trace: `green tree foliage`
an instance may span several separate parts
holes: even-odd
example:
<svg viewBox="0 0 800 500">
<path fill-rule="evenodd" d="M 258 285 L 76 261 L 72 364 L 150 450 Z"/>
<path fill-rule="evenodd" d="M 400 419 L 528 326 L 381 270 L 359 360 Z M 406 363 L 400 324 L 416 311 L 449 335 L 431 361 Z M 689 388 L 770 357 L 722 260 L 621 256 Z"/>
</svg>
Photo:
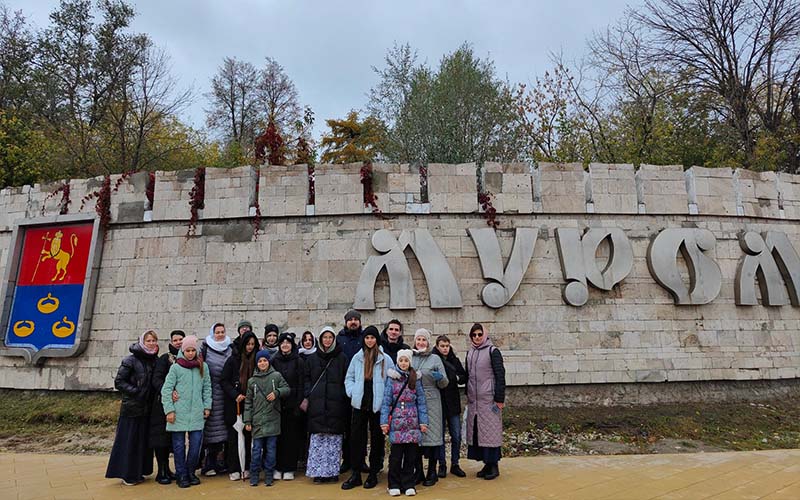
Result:
<svg viewBox="0 0 800 500">
<path fill-rule="evenodd" d="M 380 121 L 373 116 L 368 116 L 361 122 L 356 111 L 351 111 L 345 119 L 333 119 L 325 120 L 331 131 L 322 138 L 321 145 L 324 149 L 321 159 L 322 163 L 353 163 L 373 160 L 379 151 L 383 136 L 383 127 Z"/>
<path fill-rule="evenodd" d="M 386 140 L 381 147 L 380 154 L 390 161 L 406 162 L 443 163 L 481 162 L 515 157 L 519 138 L 514 102 L 510 86 L 496 77 L 492 60 L 478 58 L 470 45 L 465 43 L 454 52 L 443 57 L 436 71 L 425 66 L 415 66 L 416 57 L 408 45 L 394 47 L 386 56 L 386 68 L 376 71 L 382 79 L 371 92 L 369 109 L 382 120 L 386 129 Z"/>
</svg>

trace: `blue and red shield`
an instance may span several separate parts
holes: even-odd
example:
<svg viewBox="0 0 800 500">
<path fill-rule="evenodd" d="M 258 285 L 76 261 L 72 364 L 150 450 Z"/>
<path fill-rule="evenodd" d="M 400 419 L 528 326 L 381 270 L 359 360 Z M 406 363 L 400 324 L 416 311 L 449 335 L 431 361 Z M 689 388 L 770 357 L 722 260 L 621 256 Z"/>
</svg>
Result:
<svg viewBox="0 0 800 500">
<path fill-rule="evenodd" d="M 97 225 L 95 221 L 84 217 L 81 222 L 27 225 L 18 227 L 13 254 L 9 256 L 10 269 L 7 273 L 5 304 L 10 301 L 10 308 L 3 318 L 5 327 L 4 346 L 11 351 L 27 350 L 34 360 L 49 351 L 49 355 L 63 356 L 76 353 L 80 341 L 79 334 L 85 320 L 91 313 L 85 314 L 84 307 L 91 302 L 87 288 L 91 288 L 92 261 L 95 253 L 97 240 Z"/>
</svg>

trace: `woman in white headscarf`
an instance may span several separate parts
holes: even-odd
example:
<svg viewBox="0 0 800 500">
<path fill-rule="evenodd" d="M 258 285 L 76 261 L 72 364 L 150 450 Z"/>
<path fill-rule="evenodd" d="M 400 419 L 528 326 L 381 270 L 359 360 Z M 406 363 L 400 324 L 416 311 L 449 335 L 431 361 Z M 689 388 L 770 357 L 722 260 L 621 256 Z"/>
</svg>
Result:
<svg viewBox="0 0 800 500">
<path fill-rule="evenodd" d="M 223 369 L 227 359 L 233 355 L 232 340 L 226 334 L 225 324 L 215 323 L 211 328 L 201 347 L 202 360 L 208 365 L 212 384 L 212 398 L 213 402 L 210 416 L 206 420 L 204 431 L 204 447 L 206 451 L 205 463 L 201 471 L 202 475 L 213 476 L 226 470 L 224 462 L 220 462 L 218 458 L 228 438 L 228 433 L 224 417 L 225 393 L 221 385 Z"/>
</svg>

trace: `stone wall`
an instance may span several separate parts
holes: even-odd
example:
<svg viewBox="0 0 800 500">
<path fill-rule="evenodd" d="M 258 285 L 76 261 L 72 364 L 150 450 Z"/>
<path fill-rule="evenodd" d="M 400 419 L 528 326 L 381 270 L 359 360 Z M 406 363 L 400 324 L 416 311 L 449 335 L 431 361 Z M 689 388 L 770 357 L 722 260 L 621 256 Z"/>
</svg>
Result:
<svg viewBox="0 0 800 500">
<path fill-rule="evenodd" d="M 451 337 L 462 358 L 467 345 L 466 331 L 473 322 L 482 322 L 506 358 L 507 380 L 513 387 L 677 381 L 684 382 L 794 379 L 800 377 L 800 307 L 735 306 L 733 279 L 742 253 L 737 236 L 742 230 L 786 232 L 796 249 L 800 249 L 799 177 L 736 171 L 644 166 L 637 170 L 625 165 L 538 165 L 487 165 L 481 181 L 497 203 L 500 245 L 504 267 L 513 247 L 514 228 L 538 228 L 538 238 L 531 262 L 512 301 L 498 310 L 484 306 L 479 295 L 487 283 L 467 229 L 487 227 L 477 203 L 478 175 L 473 165 L 429 165 L 427 209 L 422 198 L 418 168 L 405 165 L 374 165 L 374 188 L 383 217 L 365 213 L 359 164 L 316 167 L 316 206 L 307 211 L 306 167 L 267 167 L 206 172 L 206 206 L 193 237 L 187 238 L 188 194 L 194 183 L 194 171 L 156 173 L 151 222 L 145 212 L 146 178 L 129 178 L 111 200 L 113 217 L 104 248 L 87 351 L 75 359 L 46 359 L 41 366 L 26 366 L 21 358 L 0 357 L 0 387 L 68 389 L 110 389 L 118 363 L 140 332 L 151 327 L 163 335 L 178 327 L 205 337 L 211 324 L 220 320 L 233 327 L 242 317 L 253 321 L 259 334 L 268 322 L 299 332 L 327 325 L 342 328 L 344 313 L 352 306 L 360 273 L 373 250 L 372 237 L 378 229 L 389 229 L 397 237 L 404 230 L 426 228 L 442 251 L 461 289 L 462 309 L 430 309 L 427 284 L 413 254 L 408 251 L 416 294 L 416 310 L 388 310 L 389 288 L 385 272 L 379 276 L 375 291 L 376 311 L 363 311 L 364 324 L 384 323 L 394 316 L 405 322 L 407 339 L 420 326 Z M 716 248 L 709 253 L 723 270 L 722 291 L 712 303 L 700 306 L 675 306 L 669 294 L 651 277 L 646 260 L 649 242 L 662 228 L 703 227 L 717 236 Z M 556 228 L 617 227 L 625 232 L 633 247 L 634 270 L 610 292 L 590 287 L 588 303 L 581 307 L 567 306 L 562 297 L 564 282 L 556 242 Z M 38 186 L 0 190 L 0 272 L 5 267 L 14 219 L 39 216 L 48 190 Z M 263 230 L 254 238 L 252 214 L 257 191 Z M 71 181 L 77 193 L 91 191 L 97 180 Z M 44 214 L 56 214 L 61 206 L 48 199 Z M 78 211 L 74 198 L 69 213 Z"/>
</svg>

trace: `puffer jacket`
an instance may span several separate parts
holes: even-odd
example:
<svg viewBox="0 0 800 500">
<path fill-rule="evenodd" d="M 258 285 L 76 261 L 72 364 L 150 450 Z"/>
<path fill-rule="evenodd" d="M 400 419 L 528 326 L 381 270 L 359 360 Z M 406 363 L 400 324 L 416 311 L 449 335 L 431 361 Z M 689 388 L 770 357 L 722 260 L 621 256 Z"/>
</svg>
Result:
<svg viewBox="0 0 800 500">
<path fill-rule="evenodd" d="M 299 416 L 299 412 L 298 408 L 304 397 L 305 377 L 305 362 L 298 353 L 295 346 L 289 354 L 284 354 L 279 350 L 272 358 L 271 366 L 282 375 L 290 390 L 288 396 L 283 400 L 282 404 L 284 411 L 292 410 Z"/>
<path fill-rule="evenodd" d="M 444 415 L 447 419 L 453 416 L 460 416 L 462 408 L 461 403 L 461 396 L 458 385 L 466 384 L 467 380 L 467 375 L 465 369 L 452 348 L 450 350 L 447 356 L 443 356 L 435 346 L 433 352 L 440 357 L 445 368 L 446 375 L 449 381 L 448 385 L 444 389 L 440 389 L 442 400 L 442 406 Z"/>
<path fill-rule="evenodd" d="M 349 365 L 345 380 L 345 388 L 347 396 L 351 399 L 351 404 L 354 409 L 367 410 L 367 408 L 362 408 L 362 401 L 364 394 L 365 372 L 364 361 L 364 350 L 362 349 L 356 353 Z M 372 383 L 373 395 L 372 408 L 368 409 L 375 413 L 380 412 L 383 399 L 385 381 L 388 376 L 388 371 L 395 368 L 395 366 L 390 357 L 384 353 L 381 347 L 377 346 L 379 352 L 374 362 Z"/>
<path fill-rule="evenodd" d="M 304 390 L 309 401 L 307 413 L 308 423 L 308 429 L 309 433 L 343 434 L 347 425 L 348 403 L 345 391 L 344 382 L 348 367 L 348 359 L 339 346 L 335 345 L 328 353 L 324 352 L 320 348 L 306 359 L 305 379 Z M 315 382 L 319 379 L 319 383 L 314 387 Z"/>
<path fill-rule="evenodd" d="M 245 425 L 252 425 L 252 438 L 261 438 L 280 435 L 281 426 L 281 398 L 287 397 L 290 391 L 288 385 L 281 375 L 270 365 L 267 371 L 262 372 L 257 369 L 248 382 L 248 387 L 243 418 Z M 268 401 L 266 396 L 275 391 L 276 399 L 272 401 Z"/>
<path fill-rule="evenodd" d="M 207 364 L 203 362 L 203 375 L 201 376 L 199 368 L 185 368 L 176 363 L 171 366 L 161 390 L 161 401 L 166 415 L 175 411 L 175 423 L 166 423 L 166 431 L 171 432 L 186 432 L 202 430 L 205 425 L 204 410 L 212 410 L 212 393 L 210 373 Z M 178 402 L 172 402 L 172 393 L 174 389 L 178 394 Z M 182 351 L 177 359 L 183 358 Z"/>
<path fill-rule="evenodd" d="M 120 416 L 127 417 L 135 417 L 150 416 L 154 395 L 151 384 L 152 376 L 157 358 L 157 354 L 149 354 L 137 343 L 133 343 L 129 349 L 132 354 L 123 359 L 114 381 L 114 386 L 122 395 L 122 400 L 120 412 Z"/>
<path fill-rule="evenodd" d="M 389 441 L 393 444 L 420 443 L 422 439 L 420 425 L 428 425 L 429 422 L 425 395 L 421 381 L 417 380 L 414 391 L 406 383 L 408 376 L 407 372 L 401 372 L 401 379 L 387 378 L 382 402 L 381 415 L 381 425 L 389 424 L 390 409 L 392 410 L 389 434 Z M 392 404 L 397 401 L 393 410 Z"/>
</svg>

